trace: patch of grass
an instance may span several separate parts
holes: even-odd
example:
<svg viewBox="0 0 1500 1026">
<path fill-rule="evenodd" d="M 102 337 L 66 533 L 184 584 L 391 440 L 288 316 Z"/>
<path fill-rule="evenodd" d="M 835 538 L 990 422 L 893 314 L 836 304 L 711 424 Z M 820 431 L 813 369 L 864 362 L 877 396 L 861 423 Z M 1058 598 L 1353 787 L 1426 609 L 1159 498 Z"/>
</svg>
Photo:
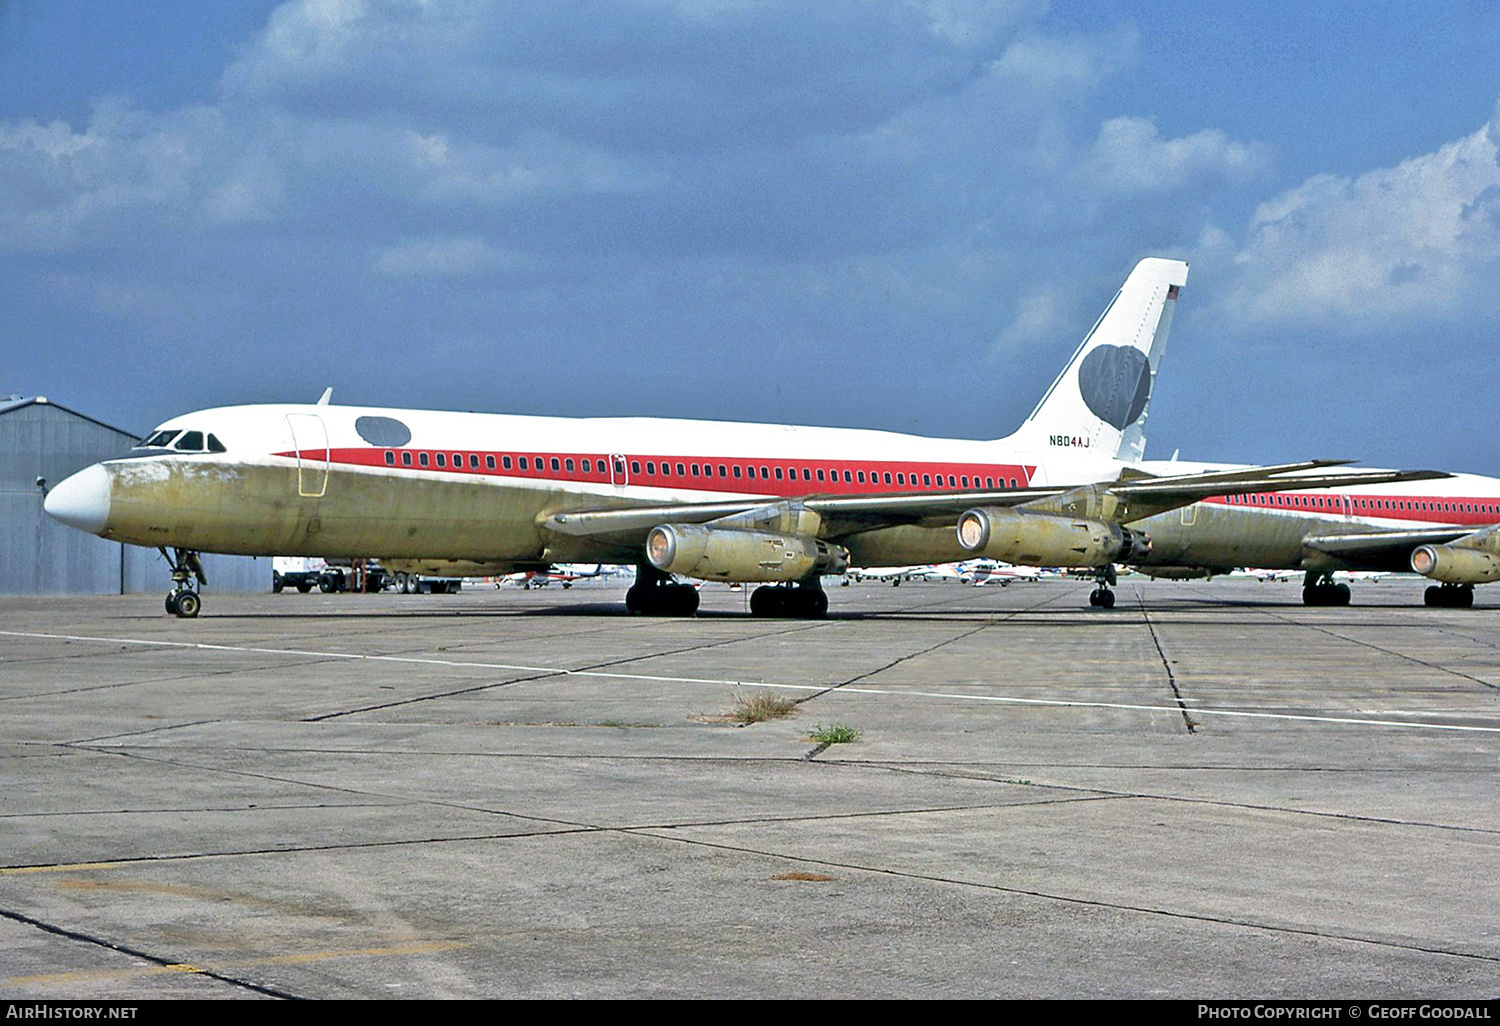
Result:
<svg viewBox="0 0 1500 1026">
<path fill-rule="evenodd" d="M 853 742 L 860 737 L 860 731 L 845 724 L 836 724 L 825 726 L 820 724 L 815 726 L 808 736 L 811 740 L 827 745 Z"/>
<path fill-rule="evenodd" d="M 739 699 L 735 707 L 727 716 L 731 721 L 743 724 L 757 723 L 769 720 L 783 718 L 792 714 L 796 708 L 796 702 L 790 699 L 770 692 L 759 692 Z"/>
</svg>

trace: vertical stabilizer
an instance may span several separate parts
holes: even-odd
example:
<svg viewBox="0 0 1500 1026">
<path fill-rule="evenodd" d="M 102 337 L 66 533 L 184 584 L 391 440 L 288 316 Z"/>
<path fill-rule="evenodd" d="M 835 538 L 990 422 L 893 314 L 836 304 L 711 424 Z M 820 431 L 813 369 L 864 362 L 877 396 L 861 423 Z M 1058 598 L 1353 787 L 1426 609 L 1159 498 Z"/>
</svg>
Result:
<svg viewBox="0 0 1500 1026">
<path fill-rule="evenodd" d="M 1164 350 L 1178 292 L 1185 283 L 1189 265 L 1180 261 L 1149 257 L 1139 262 L 1062 372 L 1011 440 L 1037 452 L 1076 447 L 1097 456 L 1115 456 L 1126 461 L 1139 461 L 1145 453 L 1144 425 L 1157 369 Z"/>
</svg>

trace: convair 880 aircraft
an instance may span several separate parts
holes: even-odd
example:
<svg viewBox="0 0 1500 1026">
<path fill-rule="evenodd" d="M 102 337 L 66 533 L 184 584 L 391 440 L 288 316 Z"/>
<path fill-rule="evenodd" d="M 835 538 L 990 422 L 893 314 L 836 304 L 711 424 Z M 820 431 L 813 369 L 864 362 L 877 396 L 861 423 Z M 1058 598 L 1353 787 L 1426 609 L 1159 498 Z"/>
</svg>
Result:
<svg viewBox="0 0 1500 1026">
<path fill-rule="evenodd" d="M 1147 403 L 1187 264 L 1150 258 L 1138 265 L 1020 431 L 996 441 L 934 439 L 877 431 L 656 419 L 576 419 L 344 407 L 329 404 L 240 406 L 199 411 L 169 420 L 125 455 L 87 468 L 56 486 L 45 500 L 48 513 L 66 524 L 118 541 L 159 547 L 172 563 L 168 612 L 191 618 L 200 610 L 201 552 L 256 555 L 369 556 L 406 572 L 491 575 L 572 562 L 635 563 L 639 571 L 626 606 L 638 612 L 686 616 L 697 609 L 697 591 L 674 578 L 763 583 L 750 600 L 756 615 L 821 616 L 828 606 L 819 578 L 850 567 L 946 562 L 981 556 L 1019 564 L 1094 568 L 1094 604 L 1112 606 L 1113 564 L 1151 562 L 1153 540 L 1128 524 L 1220 496 L 1226 513 L 1299 508 L 1270 504 L 1286 490 L 1324 489 L 1317 501 L 1345 503 L 1353 522 L 1375 511 L 1349 505 L 1354 486 L 1383 487 L 1447 476 L 1426 471 L 1334 471 L 1334 461 L 1152 473 L 1139 467 Z M 1168 562 L 1175 566 L 1219 565 L 1173 547 Z M 1483 550 L 1467 546 L 1460 559 L 1484 558 Z"/>
</svg>

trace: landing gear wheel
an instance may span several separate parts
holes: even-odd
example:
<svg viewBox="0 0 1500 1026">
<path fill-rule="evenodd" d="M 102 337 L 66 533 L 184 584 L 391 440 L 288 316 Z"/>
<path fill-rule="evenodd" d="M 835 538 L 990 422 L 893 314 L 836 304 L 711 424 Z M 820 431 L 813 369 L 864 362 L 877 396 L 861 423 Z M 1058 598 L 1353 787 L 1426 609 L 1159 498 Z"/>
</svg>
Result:
<svg viewBox="0 0 1500 1026">
<path fill-rule="evenodd" d="M 1325 574 L 1321 574 L 1315 571 L 1309 571 L 1304 581 L 1303 596 L 1304 606 L 1349 606 L 1351 599 L 1351 590 L 1346 583 L 1335 583 Z"/>
<path fill-rule="evenodd" d="M 1091 606 L 1110 610 L 1115 604 L 1115 596 L 1110 586 L 1117 582 L 1117 575 L 1113 564 L 1107 564 L 1096 569 L 1096 587 L 1091 593 L 1089 599 Z"/>
<path fill-rule="evenodd" d="M 175 547 L 170 555 L 165 547 L 159 547 L 158 551 L 169 561 L 172 570 L 173 590 L 166 596 L 165 607 L 167 614 L 185 618 L 195 618 L 201 609 L 201 600 L 192 583 L 195 579 L 200 586 L 207 583 L 201 560 L 195 551 Z"/>
<path fill-rule="evenodd" d="M 1440 586 L 1429 586 L 1424 592 L 1424 602 L 1428 607 L 1451 608 L 1472 608 L 1474 595 L 1473 585 L 1451 585 L 1445 584 Z"/>
<path fill-rule="evenodd" d="M 644 584 L 638 583 L 627 590 L 626 605 L 629 612 L 646 615 L 669 616 L 693 616 L 699 608 L 700 598 L 696 588 L 689 584 L 668 583 Z"/>
<path fill-rule="evenodd" d="M 819 584 L 802 583 L 797 585 L 776 585 L 759 587 L 752 594 L 750 600 L 750 610 L 753 616 L 775 618 L 820 619 L 826 616 L 829 603 L 827 596 Z"/>
<path fill-rule="evenodd" d="M 181 590 L 169 593 L 166 599 L 166 609 L 168 613 L 183 618 L 196 618 L 201 610 L 201 599 L 197 592 L 190 590 Z"/>
</svg>

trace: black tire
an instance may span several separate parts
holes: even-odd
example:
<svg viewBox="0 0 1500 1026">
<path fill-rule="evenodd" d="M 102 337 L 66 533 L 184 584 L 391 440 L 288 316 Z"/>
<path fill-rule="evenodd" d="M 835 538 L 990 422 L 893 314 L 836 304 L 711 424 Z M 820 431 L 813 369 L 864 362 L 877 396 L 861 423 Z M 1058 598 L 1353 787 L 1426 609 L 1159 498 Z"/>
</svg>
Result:
<svg viewBox="0 0 1500 1026">
<path fill-rule="evenodd" d="M 285 582 L 281 575 L 277 572 L 273 572 L 272 592 L 279 594 L 284 590 Z"/>
<path fill-rule="evenodd" d="M 775 617 L 781 615 L 782 604 L 781 600 L 780 589 L 773 586 L 763 586 L 755 589 L 750 598 L 750 611 L 753 616 L 762 617 Z"/>
<path fill-rule="evenodd" d="M 1101 608 L 1108 609 L 1112 609 L 1115 605 L 1116 599 L 1114 593 L 1108 590 L 1104 590 L 1100 595 L 1099 604 Z"/>
<path fill-rule="evenodd" d="M 189 590 L 185 590 L 175 594 L 175 614 L 182 618 L 196 618 L 201 610 L 201 599 L 197 593 Z"/>
<path fill-rule="evenodd" d="M 820 589 L 810 591 L 807 595 L 803 614 L 806 618 L 821 619 L 826 616 L 829 605 L 829 601 L 825 592 Z"/>
<path fill-rule="evenodd" d="M 170 615 L 178 615 L 176 601 L 178 593 L 176 591 L 167 594 L 165 601 L 165 610 Z"/>
<path fill-rule="evenodd" d="M 1347 584 L 1341 583 L 1334 587 L 1333 592 L 1333 604 L 1341 606 L 1348 606 L 1351 601 L 1351 590 Z"/>
<path fill-rule="evenodd" d="M 1426 588 L 1424 592 L 1424 604 L 1429 607 L 1438 607 L 1443 605 L 1444 598 L 1440 587 L 1433 585 Z"/>
<path fill-rule="evenodd" d="M 1101 603 L 1101 593 L 1099 589 L 1095 589 L 1090 593 L 1089 598 L 1090 605 L 1097 608 Z"/>
<path fill-rule="evenodd" d="M 297 591 L 300 593 L 305 594 L 309 593 L 313 587 L 313 582 L 305 579 L 298 581 L 295 586 Z"/>
</svg>

